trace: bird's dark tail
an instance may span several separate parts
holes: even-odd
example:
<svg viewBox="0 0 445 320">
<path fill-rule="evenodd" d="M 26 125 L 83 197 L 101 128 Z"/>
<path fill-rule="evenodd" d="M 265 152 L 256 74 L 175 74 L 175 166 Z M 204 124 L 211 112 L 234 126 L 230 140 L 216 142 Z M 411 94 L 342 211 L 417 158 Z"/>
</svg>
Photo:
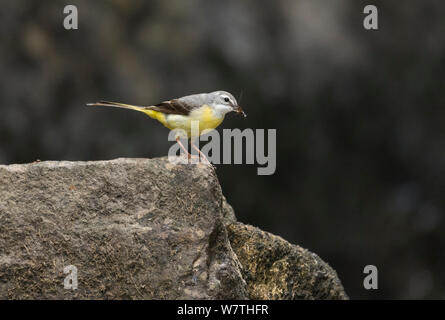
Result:
<svg viewBox="0 0 445 320">
<path fill-rule="evenodd" d="M 87 106 L 96 106 L 113 107 L 129 109 L 140 111 L 144 111 L 149 108 L 146 107 L 133 105 L 107 101 L 98 101 L 100 102 L 92 103 L 88 103 Z"/>
</svg>

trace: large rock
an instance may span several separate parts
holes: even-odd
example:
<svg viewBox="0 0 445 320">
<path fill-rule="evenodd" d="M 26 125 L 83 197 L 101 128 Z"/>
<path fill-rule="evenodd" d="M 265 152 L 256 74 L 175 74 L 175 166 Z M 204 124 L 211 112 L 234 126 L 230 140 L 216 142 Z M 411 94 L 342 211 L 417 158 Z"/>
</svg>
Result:
<svg viewBox="0 0 445 320">
<path fill-rule="evenodd" d="M 153 159 L 119 159 L 110 161 L 82 162 L 51 161 L 20 165 L 0 166 L 0 299 L 69 299 L 74 298 L 117 299 L 242 299 L 347 298 L 334 271 L 315 255 L 268 233 L 236 222 L 233 210 L 225 200 L 213 168 L 206 165 L 173 165 L 165 158 Z M 78 289 L 64 289 L 64 266 L 75 265 L 78 273 Z"/>
<path fill-rule="evenodd" d="M 252 299 L 348 299 L 335 271 L 315 254 L 296 245 L 293 245 L 279 237 L 251 226 L 240 223 L 234 223 L 227 226 L 231 245 L 243 267 L 242 274 L 248 285 L 248 295 Z"/>
</svg>

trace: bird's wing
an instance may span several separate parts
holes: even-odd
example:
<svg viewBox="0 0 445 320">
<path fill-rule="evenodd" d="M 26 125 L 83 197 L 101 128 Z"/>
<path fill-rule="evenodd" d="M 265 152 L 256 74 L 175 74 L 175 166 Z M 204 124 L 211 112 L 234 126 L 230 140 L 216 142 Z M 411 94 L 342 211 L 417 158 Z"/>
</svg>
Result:
<svg viewBox="0 0 445 320">
<path fill-rule="evenodd" d="M 189 115 L 189 113 L 197 107 L 196 105 L 188 103 L 179 99 L 173 99 L 171 100 L 162 102 L 156 105 L 147 107 L 145 108 L 168 114 Z"/>
</svg>

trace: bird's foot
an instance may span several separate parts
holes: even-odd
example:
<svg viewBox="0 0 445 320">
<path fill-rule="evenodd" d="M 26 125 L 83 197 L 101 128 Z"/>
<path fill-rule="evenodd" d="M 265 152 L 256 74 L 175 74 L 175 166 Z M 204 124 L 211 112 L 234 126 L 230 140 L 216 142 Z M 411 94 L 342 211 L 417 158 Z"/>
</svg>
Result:
<svg viewBox="0 0 445 320">
<path fill-rule="evenodd" d="M 207 157 L 202 154 L 199 156 L 198 156 L 200 160 L 201 163 L 208 165 L 212 165 L 210 161 L 209 161 Z"/>
<path fill-rule="evenodd" d="M 191 154 L 189 153 L 181 152 L 179 156 L 175 156 L 170 159 L 169 157 L 170 162 L 178 164 L 198 164 L 211 165 L 214 167 L 213 165 L 207 158 L 204 154 Z"/>
</svg>

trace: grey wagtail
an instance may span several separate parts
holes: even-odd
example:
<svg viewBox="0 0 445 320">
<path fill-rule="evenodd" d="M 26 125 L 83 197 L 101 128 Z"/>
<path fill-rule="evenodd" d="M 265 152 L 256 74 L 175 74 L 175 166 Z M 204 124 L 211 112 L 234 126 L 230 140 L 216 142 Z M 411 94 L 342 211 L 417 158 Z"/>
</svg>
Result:
<svg viewBox="0 0 445 320">
<path fill-rule="evenodd" d="M 230 112 L 235 112 L 241 114 L 246 118 L 246 115 L 232 94 L 225 91 L 216 91 L 214 92 L 189 95 L 183 97 L 162 102 L 158 104 L 149 106 L 138 106 L 120 103 L 104 101 L 100 101 L 96 103 L 88 103 L 87 106 L 98 106 L 115 107 L 136 110 L 144 113 L 150 117 L 157 120 L 170 130 L 176 130 L 180 129 L 186 132 L 189 139 L 191 139 L 191 146 L 201 155 L 207 160 L 204 154 L 193 144 L 192 139 L 192 122 L 197 121 L 199 125 L 199 136 L 205 130 L 214 129 L 220 125 L 224 119 L 225 115 Z M 183 150 L 190 158 L 190 154 L 180 141 L 180 136 L 176 136 L 176 141 Z"/>
</svg>

